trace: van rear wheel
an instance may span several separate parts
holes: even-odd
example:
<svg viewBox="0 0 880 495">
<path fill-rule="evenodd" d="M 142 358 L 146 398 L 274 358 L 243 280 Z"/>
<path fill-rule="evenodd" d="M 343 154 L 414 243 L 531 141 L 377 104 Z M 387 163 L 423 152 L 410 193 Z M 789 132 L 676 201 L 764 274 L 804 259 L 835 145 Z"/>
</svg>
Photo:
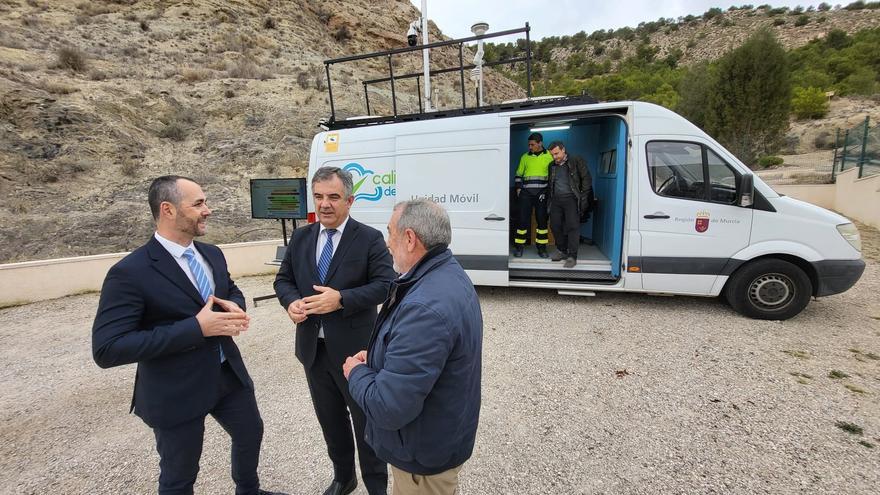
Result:
<svg viewBox="0 0 880 495">
<path fill-rule="evenodd" d="M 725 291 L 725 299 L 737 312 L 751 318 L 770 320 L 786 320 L 800 313 L 809 303 L 812 292 L 812 284 L 806 273 L 797 266 L 784 260 L 768 258 L 748 263 L 735 272 L 728 282 Z"/>
</svg>

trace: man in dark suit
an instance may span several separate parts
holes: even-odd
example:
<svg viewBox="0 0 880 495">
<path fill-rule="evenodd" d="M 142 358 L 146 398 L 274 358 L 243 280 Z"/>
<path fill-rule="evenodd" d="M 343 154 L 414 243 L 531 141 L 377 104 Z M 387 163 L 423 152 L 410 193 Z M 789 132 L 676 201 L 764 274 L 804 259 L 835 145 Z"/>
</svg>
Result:
<svg viewBox="0 0 880 495">
<path fill-rule="evenodd" d="M 296 326 L 295 353 L 304 367 L 312 400 L 334 468 L 334 477 L 324 495 L 344 495 L 352 492 L 357 485 L 354 456 L 356 442 L 363 482 L 371 495 L 385 494 L 387 490 L 387 465 L 377 458 L 373 450 L 364 440 L 365 416 L 350 394 L 341 369 L 345 358 L 366 347 L 377 316 L 377 306 L 385 300 L 391 281 L 395 278 L 390 255 L 380 232 L 349 217 L 349 211 L 354 200 L 352 193 L 352 177 L 348 172 L 335 167 L 322 167 L 312 178 L 312 193 L 319 222 L 294 230 L 274 285 L 280 303 Z"/>
<path fill-rule="evenodd" d="M 232 337 L 248 329 L 249 317 L 245 312 L 245 298 L 230 277 L 223 253 L 216 246 L 193 241 L 194 237 L 205 235 L 207 218 L 211 213 L 202 190 L 194 180 L 176 176 L 165 176 L 154 179 L 149 190 L 149 204 L 156 223 L 156 232 L 145 245 L 134 251 L 112 267 L 105 278 L 92 334 L 93 357 L 101 368 L 138 363 L 131 409 L 154 431 L 160 461 L 159 494 L 192 494 L 199 467 L 206 415 L 211 414 L 232 438 L 232 473 L 237 495 L 270 494 L 260 488 L 257 472 L 263 424 L 255 399 L 253 383 Z"/>
</svg>

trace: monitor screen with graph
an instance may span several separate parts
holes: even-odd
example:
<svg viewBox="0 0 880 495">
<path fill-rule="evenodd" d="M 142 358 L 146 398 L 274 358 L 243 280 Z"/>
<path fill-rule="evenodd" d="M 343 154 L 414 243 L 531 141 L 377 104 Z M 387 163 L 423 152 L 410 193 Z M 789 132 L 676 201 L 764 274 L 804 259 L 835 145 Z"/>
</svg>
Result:
<svg viewBox="0 0 880 495">
<path fill-rule="evenodd" d="M 286 178 L 284 179 L 250 179 L 250 186 L 252 218 L 259 219 L 307 219 L 307 191 L 305 178 Z"/>
</svg>

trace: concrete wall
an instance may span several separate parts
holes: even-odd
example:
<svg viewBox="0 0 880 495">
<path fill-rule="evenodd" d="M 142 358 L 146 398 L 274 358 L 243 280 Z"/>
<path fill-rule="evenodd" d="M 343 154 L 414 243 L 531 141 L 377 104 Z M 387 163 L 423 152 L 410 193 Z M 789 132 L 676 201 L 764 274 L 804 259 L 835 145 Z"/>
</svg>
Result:
<svg viewBox="0 0 880 495">
<path fill-rule="evenodd" d="M 772 186 L 778 193 L 783 194 L 829 209 L 834 210 L 849 218 L 874 227 L 880 229 L 880 175 L 876 175 L 859 179 L 857 169 L 850 169 L 837 175 L 836 183 L 824 185 L 776 185 Z"/>
<path fill-rule="evenodd" d="M 51 299 L 84 292 L 100 290 L 105 276 L 109 268 L 129 253 L 115 253 L 99 255 L 17 263 L 0 265 L 0 307 L 28 302 Z M 275 258 L 277 247 L 282 243 L 275 240 L 221 245 L 233 277 L 277 272 L 277 267 L 264 264 Z"/>
</svg>

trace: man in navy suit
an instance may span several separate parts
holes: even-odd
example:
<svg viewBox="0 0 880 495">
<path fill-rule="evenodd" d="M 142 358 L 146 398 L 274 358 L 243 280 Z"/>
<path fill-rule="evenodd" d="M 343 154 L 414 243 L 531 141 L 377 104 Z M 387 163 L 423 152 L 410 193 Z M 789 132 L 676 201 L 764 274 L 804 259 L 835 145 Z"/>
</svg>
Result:
<svg viewBox="0 0 880 495">
<path fill-rule="evenodd" d="M 95 361 L 102 368 L 138 363 L 131 409 L 154 431 L 160 461 L 159 494 L 192 494 L 199 467 L 206 415 L 211 414 L 232 438 L 232 474 L 238 495 L 269 494 L 260 488 L 257 472 L 263 424 L 255 399 L 253 383 L 232 337 L 248 329 L 249 317 L 245 312 L 245 298 L 230 277 L 223 253 L 216 246 L 192 241 L 195 237 L 204 235 L 210 210 L 201 187 L 193 180 L 177 176 L 165 176 L 154 179 L 149 190 L 149 204 L 156 223 L 156 232 L 145 245 L 132 252 L 110 269 L 105 279 L 93 328 L 92 347 Z"/>
<path fill-rule="evenodd" d="M 274 285 L 279 300 L 296 326 L 295 354 L 303 365 L 313 403 L 334 469 L 334 477 L 324 495 L 344 495 L 352 492 L 357 485 L 354 457 L 356 443 L 362 478 L 369 495 L 384 495 L 387 491 L 387 466 L 364 440 L 365 415 L 350 394 L 341 368 L 345 359 L 367 346 L 377 315 L 377 306 L 385 300 L 391 282 L 396 276 L 382 233 L 351 218 L 348 213 L 353 202 L 351 174 L 336 167 L 323 167 L 316 171 L 311 181 L 313 198 L 319 222 L 294 230 Z"/>
</svg>

